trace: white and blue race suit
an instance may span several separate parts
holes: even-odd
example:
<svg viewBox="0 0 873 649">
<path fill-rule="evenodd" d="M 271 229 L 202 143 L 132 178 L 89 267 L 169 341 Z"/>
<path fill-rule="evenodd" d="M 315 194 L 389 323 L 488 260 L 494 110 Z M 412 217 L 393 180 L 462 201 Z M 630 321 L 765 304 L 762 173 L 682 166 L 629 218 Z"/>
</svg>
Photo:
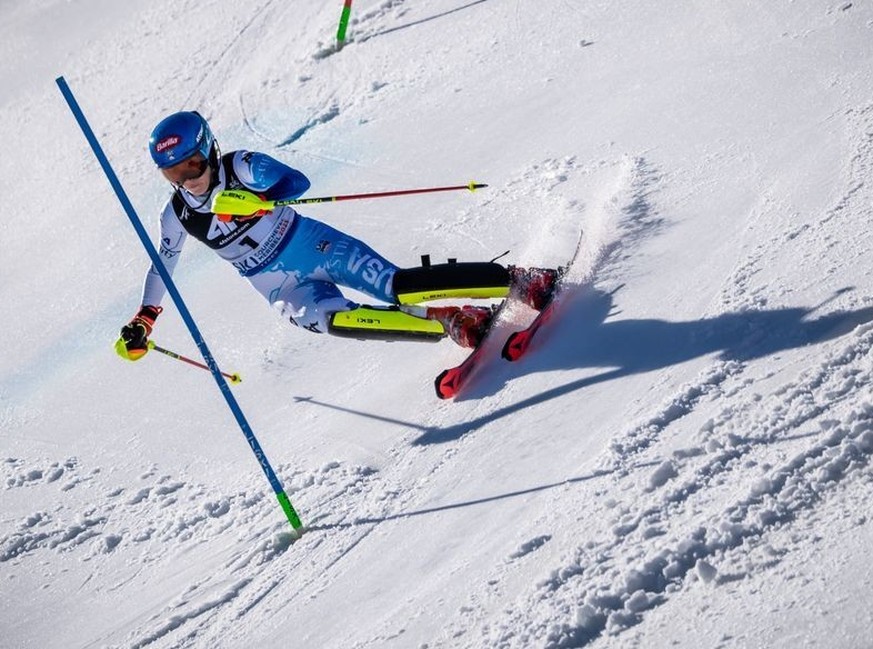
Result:
<svg viewBox="0 0 873 649">
<path fill-rule="evenodd" d="M 163 209 L 160 220 L 160 256 L 171 275 L 189 234 L 205 244 L 230 263 L 291 323 L 314 332 L 326 332 L 331 313 L 354 308 L 358 305 L 343 295 L 337 285 L 348 287 L 387 303 L 393 303 L 392 280 L 397 267 L 364 243 L 319 221 L 302 216 L 289 206 L 276 208 L 272 212 L 242 220 L 223 221 L 210 211 L 213 197 L 223 189 L 248 189 L 270 200 L 295 199 L 309 189 L 310 183 L 305 175 L 262 153 L 237 150 L 222 156 L 210 190 L 204 196 L 193 196 L 183 189 L 177 190 Z M 167 289 L 153 265 L 145 277 L 142 304 L 159 306 Z"/>
</svg>

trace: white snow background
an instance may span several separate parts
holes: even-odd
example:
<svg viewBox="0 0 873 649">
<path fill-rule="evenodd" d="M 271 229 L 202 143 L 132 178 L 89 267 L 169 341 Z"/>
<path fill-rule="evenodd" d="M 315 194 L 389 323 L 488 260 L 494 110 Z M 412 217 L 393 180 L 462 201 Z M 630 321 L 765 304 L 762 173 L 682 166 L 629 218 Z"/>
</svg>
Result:
<svg viewBox="0 0 873 649">
<path fill-rule="evenodd" d="M 0 124 L 3 234 L 0 261 L 0 644 L 4 647 L 518 647 L 870 647 L 871 642 L 873 391 L 873 2 L 853 1 L 606 2 L 601 0 L 356 0 L 347 46 L 337 53 L 333 42 L 342 1 L 36 0 L 0 3 Z M 310 532 L 293 545 L 275 496 L 209 374 L 153 353 L 134 365 L 115 357 L 111 344 L 137 307 L 147 258 L 53 80 L 64 74 L 150 233 L 170 189 L 148 159 L 147 135 L 171 110 L 198 109 L 209 119 L 224 150 L 260 149 L 307 173 L 313 196 L 484 181 L 488 190 L 314 206 L 301 210 L 363 238 L 400 265 L 416 265 L 421 254 L 481 261 L 510 250 L 506 263 L 557 264 L 569 254 L 579 227 L 586 231 L 584 254 L 570 273 L 576 286 L 557 319 L 518 364 L 495 360 L 458 402 L 440 403 L 433 394 L 434 375 L 464 358 L 453 344 L 369 343 L 308 334 L 284 324 L 230 267 L 192 239 L 175 278 L 219 364 L 244 376 L 234 392 Z M 170 300 L 153 339 L 188 356 L 198 353 Z M 518 307 L 499 326 L 505 335 L 533 316 Z"/>
</svg>

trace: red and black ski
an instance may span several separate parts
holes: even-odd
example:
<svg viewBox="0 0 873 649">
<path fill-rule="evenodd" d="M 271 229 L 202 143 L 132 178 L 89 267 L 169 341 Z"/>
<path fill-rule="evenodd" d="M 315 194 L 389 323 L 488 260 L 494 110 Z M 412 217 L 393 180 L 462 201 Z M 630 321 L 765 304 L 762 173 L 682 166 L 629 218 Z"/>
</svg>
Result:
<svg viewBox="0 0 873 649">
<path fill-rule="evenodd" d="M 548 303 L 537 315 L 530 325 L 523 330 L 512 333 L 508 338 L 502 350 L 501 354 L 503 358 L 509 361 L 517 361 L 527 352 L 530 344 L 542 325 L 553 317 L 557 303 L 557 294 L 561 289 L 560 285 L 556 288 L 556 292 Z"/>
<path fill-rule="evenodd" d="M 492 335 L 493 327 L 502 311 L 508 303 L 507 298 L 496 307 L 487 331 L 480 342 L 464 360 L 461 364 L 445 370 L 438 375 L 435 381 L 436 395 L 441 399 L 450 399 L 456 396 L 474 373 L 480 362 L 488 342 Z"/>
<path fill-rule="evenodd" d="M 582 247 L 583 233 L 580 237 L 571 257 L 565 265 L 559 267 L 560 274 L 554 291 L 549 301 L 527 328 L 510 335 L 503 348 L 502 355 L 507 360 L 516 361 L 526 353 L 530 344 L 542 325 L 549 321 L 554 315 L 566 286 L 564 280 L 569 269 L 576 260 Z M 442 399 L 454 398 L 459 394 L 480 366 L 493 331 L 493 327 L 501 310 L 505 307 L 511 298 L 507 298 L 497 309 L 487 333 L 480 343 L 460 365 L 446 370 L 439 374 L 435 382 L 437 396 Z"/>
</svg>

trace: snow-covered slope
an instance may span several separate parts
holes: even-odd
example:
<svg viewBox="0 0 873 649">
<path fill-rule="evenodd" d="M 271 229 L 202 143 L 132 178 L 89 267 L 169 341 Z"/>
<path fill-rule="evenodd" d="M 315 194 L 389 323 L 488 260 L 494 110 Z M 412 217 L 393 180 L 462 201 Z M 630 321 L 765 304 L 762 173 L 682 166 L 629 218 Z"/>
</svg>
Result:
<svg viewBox="0 0 873 649">
<path fill-rule="evenodd" d="M 0 334 L 0 589 L 3 647 L 432 647 L 865 647 L 873 624 L 866 596 L 870 590 L 873 316 L 868 260 L 873 242 L 873 6 L 868 2 L 685 3 L 458 0 L 355 2 L 347 46 L 337 53 L 332 42 L 342 2 L 130 2 L 42 0 L 0 5 L 4 223 Z M 70 83 L 137 209 L 152 231 L 168 189 L 148 160 L 146 136 L 167 111 L 196 108 L 209 118 L 223 148 L 261 149 L 306 172 L 316 195 L 483 181 L 487 191 L 320 205 L 304 211 L 364 238 L 399 264 L 414 265 L 421 254 L 470 260 L 506 256 L 511 263 L 554 264 L 566 257 L 582 227 L 586 246 L 571 274 L 577 286 L 551 330 L 518 365 L 496 361 L 457 403 L 434 398 L 432 377 L 464 356 L 452 344 L 366 343 L 291 331 L 227 265 L 192 243 L 175 277 L 219 364 L 245 377 L 235 394 L 310 531 L 296 544 L 268 485 L 209 374 L 153 354 L 137 364 L 122 363 L 110 349 L 119 328 L 135 310 L 147 260 L 53 82 L 61 74 Z M 181 353 L 197 353 L 174 308 L 168 306 L 154 340 Z M 519 307 L 500 325 L 506 333 L 532 316 Z"/>
</svg>

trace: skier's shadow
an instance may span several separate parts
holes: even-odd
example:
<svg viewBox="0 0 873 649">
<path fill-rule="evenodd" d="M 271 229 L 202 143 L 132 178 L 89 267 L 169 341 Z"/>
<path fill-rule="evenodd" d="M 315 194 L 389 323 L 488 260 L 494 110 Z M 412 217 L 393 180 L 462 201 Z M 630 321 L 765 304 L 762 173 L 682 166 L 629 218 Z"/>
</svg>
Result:
<svg viewBox="0 0 873 649">
<path fill-rule="evenodd" d="M 556 320 L 552 335 L 538 356 L 532 357 L 531 370 L 572 368 L 581 366 L 618 368 L 625 375 L 662 368 L 716 352 L 722 360 L 748 361 L 786 350 L 833 339 L 850 332 L 857 326 L 873 320 L 873 307 L 849 311 L 837 311 L 815 318 L 808 317 L 838 295 L 853 289 L 842 289 L 823 303 L 811 308 L 802 307 L 734 312 L 693 321 L 671 321 L 652 319 L 607 319 L 614 313 L 613 292 L 609 293 L 583 286 L 565 310 L 565 315 Z"/>
<path fill-rule="evenodd" d="M 524 358 L 513 364 L 495 360 L 483 376 L 476 377 L 462 399 L 479 399 L 498 393 L 508 381 L 523 375 L 562 369 L 607 368 L 602 371 L 556 387 L 499 408 L 480 417 L 445 427 L 428 426 L 373 413 L 367 413 L 308 398 L 298 400 L 421 431 L 421 435 L 412 442 L 417 445 L 439 444 L 456 440 L 471 431 L 531 407 L 591 386 L 633 374 L 656 370 L 715 353 L 723 360 L 747 361 L 783 351 L 833 339 L 850 332 L 858 325 L 873 321 L 873 307 L 834 312 L 814 319 L 809 316 L 835 297 L 852 289 L 843 289 L 819 306 L 735 312 L 693 321 L 670 321 L 654 319 L 621 319 L 615 309 L 614 294 L 587 286 L 579 288 L 563 307 L 561 315 L 549 324 L 550 331 L 534 342 L 534 346 Z"/>
<path fill-rule="evenodd" d="M 562 369 L 607 368 L 603 371 L 551 389 L 498 409 L 479 418 L 448 427 L 427 429 L 414 443 L 419 445 L 449 442 L 472 430 L 530 407 L 587 387 L 629 375 L 660 369 L 715 353 L 723 360 L 747 361 L 783 351 L 833 339 L 850 332 L 857 326 L 873 320 L 873 307 L 835 312 L 816 318 L 809 317 L 822 306 L 734 312 L 700 320 L 679 322 L 654 319 L 614 319 L 614 294 L 583 286 L 564 307 L 562 314 L 549 325 L 551 329 L 522 360 L 514 364 L 505 364 L 474 381 L 463 399 L 479 399 L 499 392 L 508 381 L 521 375 Z M 834 297 L 850 289 L 841 289 Z"/>
</svg>

